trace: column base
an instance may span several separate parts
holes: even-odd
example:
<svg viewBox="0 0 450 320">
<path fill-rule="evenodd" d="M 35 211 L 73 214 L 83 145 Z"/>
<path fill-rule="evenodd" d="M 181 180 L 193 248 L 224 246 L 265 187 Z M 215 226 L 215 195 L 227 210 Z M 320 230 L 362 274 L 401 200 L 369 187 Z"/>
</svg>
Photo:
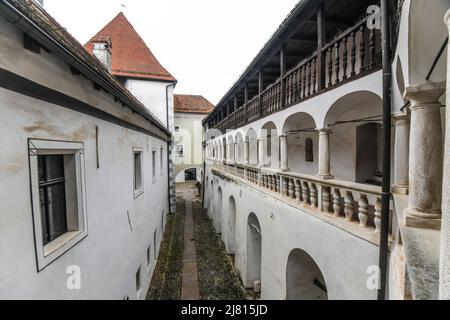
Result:
<svg viewBox="0 0 450 320">
<path fill-rule="evenodd" d="M 280 168 L 280 171 L 283 172 L 290 172 L 290 169 L 288 168 Z"/>
<path fill-rule="evenodd" d="M 402 195 L 409 195 L 409 186 L 401 185 L 392 185 L 391 190 L 392 193 Z"/>
<path fill-rule="evenodd" d="M 441 230 L 442 219 L 440 214 L 433 214 L 420 212 L 411 208 L 407 208 L 404 213 L 405 213 L 405 225 L 408 227 L 424 229 L 437 230 Z"/>
</svg>

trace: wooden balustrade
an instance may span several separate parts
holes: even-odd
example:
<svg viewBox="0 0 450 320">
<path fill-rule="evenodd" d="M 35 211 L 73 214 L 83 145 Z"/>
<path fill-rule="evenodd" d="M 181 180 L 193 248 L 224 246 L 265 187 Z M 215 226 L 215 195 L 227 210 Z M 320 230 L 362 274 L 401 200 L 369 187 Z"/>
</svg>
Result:
<svg viewBox="0 0 450 320">
<path fill-rule="evenodd" d="M 367 17 L 355 25 L 340 34 L 332 41 L 323 47 L 319 57 L 318 52 L 314 53 L 309 57 L 287 72 L 285 76 L 266 88 L 259 96 L 255 96 L 247 105 L 237 110 L 226 119 L 215 126 L 216 129 L 222 130 L 241 127 L 251 122 L 274 113 L 285 107 L 290 107 L 318 94 L 322 93 L 346 82 L 354 80 L 362 76 L 380 69 L 381 65 L 381 31 L 367 28 Z M 319 70 L 319 66 L 326 69 L 322 72 L 325 76 L 325 88 L 320 88 L 318 81 Z M 326 62 L 322 65 L 318 63 L 320 59 Z M 280 91 L 284 88 L 284 94 Z"/>
</svg>

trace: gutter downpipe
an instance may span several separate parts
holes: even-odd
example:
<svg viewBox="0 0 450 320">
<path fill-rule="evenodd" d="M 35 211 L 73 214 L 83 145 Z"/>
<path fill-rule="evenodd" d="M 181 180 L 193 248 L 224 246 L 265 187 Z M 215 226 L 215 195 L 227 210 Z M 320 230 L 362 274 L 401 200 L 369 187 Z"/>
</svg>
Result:
<svg viewBox="0 0 450 320">
<path fill-rule="evenodd" d="M 171 141 L 168 141 L 167 146 L 167 169 L 168 189 L 168 204 L 169 214 L 173 214 L 175 212 L 171 212 L 171 204 L 170 183 L 170 147 L 173 142 L 174 136 L 173 138 L 173 133 L 171 136 Z M 169 122 L 169 104 L 168 91 L 169 87 L 173 86 L 175 89 L 175 87 L 177 83 L 176 81 L 166 86 L 166 105 L 167 125 L 167 130 L 170 131 Z"/>
<path fill-rule="evenodd" d="M 206 183 L 206 140 L 202 142 L 203 152 L 203 178 L 202 195 L 202 208 L 205 208 L 205 201 Z"/>
<path fill-rule="evenodd" d="M 380 234 L 379 268 L 380 270 L 380 286 L 378 292 L 378 300 L 386 300 L 388 263 L 388 250 L 390 213 L 391 189 L 391 128 L 391 115 L 392 111 L 391 100 L 392 71 L 391 60 L 391 44 L 390 23 L 389 0 L 381 0 L 382 37 L 383 67 L 383 157 L 383 172 L 382 195 L 381 229 Z"/>
</svg>

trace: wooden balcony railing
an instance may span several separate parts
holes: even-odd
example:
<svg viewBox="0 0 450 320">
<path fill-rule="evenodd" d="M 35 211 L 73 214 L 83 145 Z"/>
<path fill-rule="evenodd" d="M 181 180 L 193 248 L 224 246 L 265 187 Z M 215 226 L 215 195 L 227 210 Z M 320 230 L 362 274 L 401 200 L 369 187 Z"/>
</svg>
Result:
<svg viewBox="0 0 450 320">
<path fill-rule="evenodd" d="M 316 52 L 287 72 L 285 76 L 269 86 L 260 94 L 256 96 L 245 105 L 236 111 L 236 123 L 232 125 L 223 121 L 218 123 L 215 128 L 223 131 L 236 128 L 241 127 L 260 118 L 265 117 L 288 107 L 292 106 L 312 97 L 325 92 L 345 83 L 352 81 L 381 69 L 381 31 L 367 28 L 367 18 L 340 34 L 332 41 L 323 47 L 320 53 Z M 319 73 L 323 74 L 323 77 L 319 77 Z M 321 84 L 319 79 L 323 79 Z"/>
</svg>

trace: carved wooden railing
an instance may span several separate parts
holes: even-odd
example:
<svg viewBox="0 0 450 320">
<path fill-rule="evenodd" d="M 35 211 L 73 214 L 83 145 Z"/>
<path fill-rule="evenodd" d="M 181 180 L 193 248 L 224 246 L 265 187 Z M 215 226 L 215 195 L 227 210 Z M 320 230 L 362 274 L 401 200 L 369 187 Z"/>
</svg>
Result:
<svg viewBox="0 0 450 320">
<path fill-rule="evenodd" d="M 285 199 L 296 203 L 299 207 L 320 212 L 327 215 L 328 217 L 340 219 L 350 223 L 358 224 L 361 228 L 368 229 L 372 229 L 379 233 L 381 220 L 381 188 L 375 186 L 337 180 L 323 180 L 317 177 L 292 173 L 282 173 L 271 170 L 239 165 L 229 165 L 215 164 L 215 168 L 265 189 L 269 192 L 273 192 Z"/>
<path fill-rule="evenodd" d="M 247 121 L 250 122 L 259 118 L 260 116 L 260 107 L 259 100 L 260 102 L 259 96 L 255 96 L 251 101 L 250 100 L 246 106 L 247 113 Z"/>
<path fill-rule="evenodd" d="M 309 57 L 287 72 L 283 79 L 279 79 L 264 90 L 259 96 L 255 96 L 249 103 L 236 111 L 236 127 L 241 127 L 260 118 L 265 117 L 285 108 L 299 103 L 309 98 L 332 89 L 341 84 L 358 79 L 363 76 L 379 70 L 381 66 L 381 30 L 367 28 L 367 17 L 352 27 L 341 33 L 332 41 L 325 45 L 320 53 L 315 52 Z M 324 76 L 319 78 L 319 73 Z M 320 79 L 323 79 L 321 84 Z"/>
</svg>

